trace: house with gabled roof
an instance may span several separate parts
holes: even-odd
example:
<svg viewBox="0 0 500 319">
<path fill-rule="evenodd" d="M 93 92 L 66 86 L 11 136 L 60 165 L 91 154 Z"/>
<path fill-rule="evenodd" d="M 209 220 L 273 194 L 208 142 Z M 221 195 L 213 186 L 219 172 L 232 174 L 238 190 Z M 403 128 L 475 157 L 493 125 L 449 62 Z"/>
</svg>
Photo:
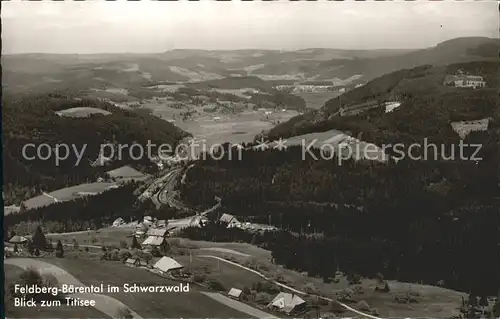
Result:
<svg viewBox="0 0 500 319">
<path fill-rule="evenodd" d="M 129 266 L 140 267 L 145 267 L 149 265 L 144 261 L 139 258 L 128 258 L 127 260 L 126 258 L 125 264 Z"/>
<path fill-rule="evenodd" d="M 301 311 L 305 310 L 306 305 L 306 301 L 301 298 L 295 294 L 281 292 L 268 304 L 268 308 L 288 314 L 301 312 Z"/>
<path fill-rule="evenodd" d="M 229 292 L 228 291 L 228 296 L 231 298 L 236 299 L 240 299 L 242 295 L 242 290 L 234 288 L 231 288 Z"/>
<path fill-rule="evenodd" d="M 159 260 L 157 261 L 153 267 L 162 273 L 166 274 L 167 273 L 173 271 L 179 270 L 183 268 L 183 266 L 172 258 L 164 256 Z"/>
</svg>

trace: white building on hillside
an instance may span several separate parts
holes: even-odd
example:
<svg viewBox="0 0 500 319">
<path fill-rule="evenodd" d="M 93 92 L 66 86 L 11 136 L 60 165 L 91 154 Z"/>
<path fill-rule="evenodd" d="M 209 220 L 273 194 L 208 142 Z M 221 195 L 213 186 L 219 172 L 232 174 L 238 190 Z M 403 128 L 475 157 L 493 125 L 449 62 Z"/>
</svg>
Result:
<svg viewBox="0 0 500 319">
<path fill-rule="evenodd" d="M 164 256 L 159 260 L 158 261 L 153 267 L 159 271 L 164 274 L 168 273 L 172 271 L 179 270 L 183 268 L 183 266 L 173 259 L 169 257 Z"/>
<path fill-rule="evenodd" d="M 299 312 L 305 309 L 306 303 L 304 300 L 295 294 L 286 293 L 281 291 L 268 305 L 268 309 L 269 308 L 288 314 L 295 312 Z"/>
<path fill-rule="evenodd" d="M 468 75 L 458 74 L 460 75 L 449 75 L 445 77 L 445 81 L 444 81 L 446 85 L 451 85 L 457 87 L 463 87 L 472 88 L 474 89 L 484 87 L 486 86 L 486 82 L 484 80 L 482 76 L 478 76 Z"/>
</svg>

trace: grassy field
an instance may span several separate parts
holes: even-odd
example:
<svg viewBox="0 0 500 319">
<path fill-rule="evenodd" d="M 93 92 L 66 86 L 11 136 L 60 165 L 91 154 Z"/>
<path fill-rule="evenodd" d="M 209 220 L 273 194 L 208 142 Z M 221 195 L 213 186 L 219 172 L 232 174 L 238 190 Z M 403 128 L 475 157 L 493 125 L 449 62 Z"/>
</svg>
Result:
<svg viewBox="0 0 500 319">
<path fill-rule="evenodd" d="M 13 302 L 6 302 L 5 305 L 6 316 L 10 318 L 85 318 L 108 318 L 106 315 L 92 307 L 82 307 L 78 308 L 65 306 L 47 308 L 39 307 L 14 307 Z M 11 283 L 15 282 L 23 271 L 21 268 L 10 265 L 4 265 L 5 280 L 4 282 L 6 291 Z"/>
<path fill-rule="evenodd" d="M 46 206 L 58 201 L 68 201 L 82 196 L 80 193 L 87 195 L 90 193 L 100 193 L 106 190 L 111 186 L 116 185 L 116 183 L 112 182 L 111 183 L 105 182 L 96 182 L 94 183 L 87 183 L 65 188 L 61 189 L 48 193 L 49 196 L 43 194 L 29 199 L 24 202 L 27 209 L 31 209 L 39 207 Z"/>
<path fill-rule="evenodd" d="M 205 273 L 207 280 L 218 280 L 226 288 L 226 292 L 233 288 L 242 289 L 246 287 L 251 289 L 253 284 L 263 280 L 262 278 L 255 274 L 247 272 L 235 266 L 209 258 L 205 258 L 194 255 L 190 258 L 187 254 L 183 256 L 175 256 L 174 259 L 194 273 Z"/>
<path fill-rule="evenodd" d="M 119 247 L 120 241 L 125 240 L 129 245 L 132 243 L 131 238 L 127 237 L 133 234 L 134 230 L 131 228 L 108 228 L 95 231 L 81 232 L 65 234 L 50 234 L 46 235 L 47 239 L 50 239 L 54 241 L 60 240 L 64 243 L 71 243 L 74 237 L 78 242 L 80 244 L 94 245 L 101 246 L 115 246 Z"/>
<path fill-rule="evenodd" d="M 77 107 L 75 108 L 71 108 L 56 112 L 56 114 L 60 116 L 71 117 L 88 117 L 95 114 L 107 115 L 112 114 L 109 112 L 101 109 L 88 107 Z"/>
<path fill-rule="evenodd" d="M 338 283 L 324 283 L 322 279 L 309 277 L 306 273 L 301 273 L 273 264 L 270 259 L 271 255 L 269 251 L 244 243 L 216 243 L 204 241 L 194 241 L 182 238 L 173 238 L 168 240 L 174 248 L 173 257 L 186 267 L 204 272 L 207 279 L 216 278 L 228 289 L 232 287 L 238 288 L 251 287 L 253 283 L 262 280 L 257 275 L 232 265 L 209 258 L 200 257 L 196 255 L 210 255 L 232 260 L 242 265 L 257 269 L 266 276 L 276 279 L 280 276 L 282 282 L 302 291 L 309 289 L 325 297 L 336 298 L 338 293 L 347 288 L 354 290 L 352 285 L 348 284 L 345 276 L 339 276 Z M 365 300 L 371 308 L 376 308 L 382 317 L 394 316 L 399 317 L 424 317 L 445 318 L 458 314 L 462 296 L 467 297 L 462 293 L 437 287 L 389 281 L 390 293 L 375 293 L 376 279 L 362 279 L 357 292 L 353 295 L 353 299 L 357 302 Z M 48 237 L 65 239 L 70 243 L 74 236 L 81 244 L 90 243 L 91 237 L 96 237 L 97 241 L 96 245 L 114 245 L 119 246 L 120 240 L 126 240 L 129 245 L 132 241 L 126 236 L 131 234 L 131 229 L 112 228 L 101 230 L 97 233 L 80 233 L 73 235 L 52 235 Z M 395 301 L 395 297 L 411 293 L 415 296 L 417 303 L 402 304 Z M 215 248 L 213 247 L 223 248 L 225 251 L 208 250 L 203 248 Z M 251 257 L 242 256 L 238 253 L 250 255 Z M 190 251 L 192 256 L 192 263 L 189 256 Z M 237 252 L 232 254 L 230 250 Z M 355 309 L 356 304 L 352 304 Z"/>
<path fill-rule="evenodd" d="M 182 293 L 165 292 L 152 293 L 146 292 L 128 293 L 122 292 L 109 294 L 125 304 L 145 318 L 177 318 L 184 317 L 199 318 L 214 314 L 220 318 L 244 318 L 244 315 L 232 309 L 218 303 L 200 293 L 198 287 L 190 285 L 190 292 Z M 82 259 L 67 259 L 48 258 L 44 260 L 68 271 L 86 285 L 105 283 L 121 287 L 126 283 L 144 286 L 171 285 L 178 285 L 178 282 L 161 277 L 142 269 L 128 267 L 119 262 L 101 261 Z"/>
<path fill-rule="evenodd" d="M 248 111 L 242 113 L 222 115 L 220 120 L 215 120 L 210 116 L 199 118 L 196 121 L 176 122 L 179 127 L 193 134 L 194 137 L 200 140 L 205 139 L 208 147 L 214 144 L 219 144 L 227 142 L 238 143 L 251 142 L 257 134 L 264 130 L 272 128 L 276 122 L 284 122 L 298 114 L 296 111 L 280 111 L 267 115 L 262 111 Z M 218 116 L 216 113 L 213 116 Z"/>
<path fill-rule="evenodd" d="M 325 102 L 340 95 L 342 93 L 338 92 L 324 92 L 320 93 L 295 93 L 294 95 L 300 96 L 301 97 L 305 100 L 307 109 L 308 108 L 318 109 L 321 108 L 325 103 Z"/>
<path fill-rule="evenodd" d="M 371 308 L 376 308 L 382 317 L 422 317 L 445 318 L 458 314 L 462 297 L 467 298 L 466 294 L 450 290 L 432 286 L 405 283 L 394 281 L 389 281 L 390 293 L 375 292 L 377 280 L 364 278 L 358 286 L 359 291 L 354 293 L 353 298 L 356 302 L 366 301 Z M 236 255 L 229 256 L 225 253 L 213 251 L 207 254 L 233 260 L 245 266 L 254 265 L 250 268 L 258 268 L 260 272 L 271 278 L 282 277 L 281 282 L 302 291 L 311 289 L 317 294 L 335 299 L 338 293 L 348 288 L 356 291 L 347 281 L 346 276 L 339 276 L 339 283 L 324 283 L 322 279 L 309 277 L 306 273 L 301 273 L 273 264 L 269 259 L 256 257 L 243 257 Z M 405 295 L 409 293 L 413 294 L 418 303 L 406 304 L 401 304 L 395 301 L 395 297 Z M 355 302 L 352 307 L 356 308 Z"/>
<path fill-rule="evenodd" d="M 130 179 L 134 178 L 138 180 L 140 180 L 144 179 L 148 177 L 148 175 L 142 173 L 129 166 L 123 166 L 116 169 L 106 172 L 110 177 L 118 179 Z"/>
</svg>

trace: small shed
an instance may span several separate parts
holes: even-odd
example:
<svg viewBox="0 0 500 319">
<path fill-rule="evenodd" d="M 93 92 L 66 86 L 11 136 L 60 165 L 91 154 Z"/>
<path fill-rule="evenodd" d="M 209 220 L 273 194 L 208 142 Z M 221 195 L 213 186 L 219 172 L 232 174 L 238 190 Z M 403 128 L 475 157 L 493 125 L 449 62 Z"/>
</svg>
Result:
<svg viewBox="0 0 500 319">
<path fill-rule="evenodd" d="M 128 258 L 125 262 L 126 265 L 131 266 L 139 267 L 143 266 L 147 266 L 147 263 L 141 260 L 139 259 L 141 258 Z"/>
<path fill-rule="evenodd" d="M 231 288 L 229 292 L 228 293 L 229 297 L 233 298 L 234 299 L 240 299 L 240 298 L 242 295 L 242 290 L 234 288 Z"/>
</svg>

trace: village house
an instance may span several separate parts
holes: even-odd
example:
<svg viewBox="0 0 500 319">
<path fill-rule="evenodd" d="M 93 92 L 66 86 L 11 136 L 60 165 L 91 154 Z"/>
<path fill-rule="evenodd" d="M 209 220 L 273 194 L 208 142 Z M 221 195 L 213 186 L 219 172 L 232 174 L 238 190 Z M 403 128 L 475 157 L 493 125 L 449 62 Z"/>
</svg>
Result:
<svg viewBox="0 0 500 319">
<path fill-rule="evenodd" d="M 167 229 L 163 228 L 152 228 L 148 230 L 146 234 L 149 238 L 149 236 L 158 237 L 167 237 L 168 235 Z"/>
<path fill-rule="evenodd" d="M 141 246 L 146 249 L 153 249 L 153 246 L 157 248 L 161 251 L 166 251 L 168 248 L 168 243 L 164 237 L 153 236 L 149 236 L 142 242 Z"/>
<path fill-rule="evenodd" d="M 220 218 L 219 221 L 225 223 L 230 224 L 239 223 L 239 221 L 232 215 L 224 213 Z"/>
<path fill-rule="evenodd" d="M 153 267 L 161 273 L 163 274 L 167 274 L 178 271 L 182 269 L 184 267 L 172 258 L 164 256 L 159 260 L 155 263 Z"/>
<path fill-rule="evenodd" d="M 268 304 L 268 308 L 281 312 L 286 314 L 299 313 L 305 310 L 306 306 L 306 302 L 301 298 L 295 294 L 281 292 Z"/>
</svg>

